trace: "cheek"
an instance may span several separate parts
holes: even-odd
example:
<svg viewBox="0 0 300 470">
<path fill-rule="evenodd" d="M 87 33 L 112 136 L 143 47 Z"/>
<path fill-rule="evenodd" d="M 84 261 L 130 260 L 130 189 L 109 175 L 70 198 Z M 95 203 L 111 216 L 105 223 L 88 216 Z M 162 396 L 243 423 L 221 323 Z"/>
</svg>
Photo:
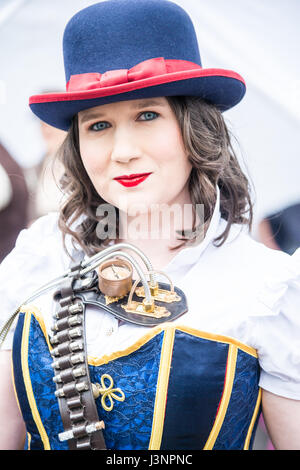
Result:
<svg viewBox="0 0 300 470">
<path fill-rule="evenodd" d="M 176 125 L 171 128 L 166 129 L 164 133 L 163 132 L 159 141 L 158 150 L 158 155 L 160 155 L 162 165 L 169 164 L 165 168 L 176 173 L 184 178 L 190 171 L 192 167 L 191 163 L 189 162 L 188 155 L 185 149 L 180 129 Z"/>
<path fill-rule="evenodd" d="M 80 144 L 80 152 L 83 165 L 86 171 L 92 185 L 101 198 L 109 203 L 113 204 L 110 195 L 110 188 L 106 178 L 107 162 L 107 158 L 103 149 L 103 145 L 99 146 L 99 143 L 87 141 L 86 143 L 83 138 Z"/>
<path fill-rule="evenodd" d="M 87 172 L 91 179 L 93 179 L 93 175 L 98 174 L 102 172 L 104 168 L 104 160 L 105 162 L 104 156 L 100 154 L 99 150 L 99 146 L 92 142 L 88 142 L 82 141 L 80 144 L 80 148 L 81 158 L 84 166 Z"/>
</svg>

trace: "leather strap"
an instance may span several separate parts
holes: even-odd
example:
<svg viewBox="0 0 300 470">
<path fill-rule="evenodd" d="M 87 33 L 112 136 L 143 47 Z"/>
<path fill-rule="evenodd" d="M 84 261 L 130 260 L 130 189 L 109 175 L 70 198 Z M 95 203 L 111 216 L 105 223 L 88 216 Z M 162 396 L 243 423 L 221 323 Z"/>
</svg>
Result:
<svg viewBox="0 0 300 470">
<path fill-rule="evenodd" d="M 52 328 L 55 333 L 51 340 L 53 347 L 52 353 L 53 359 L 54 376 L 53 380 L 56 384 L 56 394 L 63 424 L 64 432 L 59 434 L 60 441 L 68 441 L 69 450 L 102 450 L 106 448 L 102 430 L 104 423 L 99 418 L 90 380 L 87 359 L 85 327 L 85 306 L 81 300 L 76 297 L 73 291 L 73 283 L 79 276 L 75 274 L 80 270 L 80 263 L 76 263 L 71 266 L 74 276 L 67 279 L 66 281 L 54 295 L 57 307 L 55 315 L 55 322 Z"/>
</svg>

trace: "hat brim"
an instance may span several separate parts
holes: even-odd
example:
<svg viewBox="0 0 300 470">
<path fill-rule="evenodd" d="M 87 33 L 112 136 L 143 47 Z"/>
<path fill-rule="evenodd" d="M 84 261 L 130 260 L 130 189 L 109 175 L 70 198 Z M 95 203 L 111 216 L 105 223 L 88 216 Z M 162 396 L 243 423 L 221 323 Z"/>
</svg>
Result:
<svg viewBox="0 0 300 470">
<path fill-rule="evenodd" d="M 80 111 L 90 108 L 119 101 L 164 96 L 197 96 L 213 104 L 222 112 L 231 108 L 240 102 L 246 92 L 246 86 L 242 77 L 234 71 L 219 69 L 201 69 L 196 70 L 176 72 L 103 88 L 73 92 L 53 93 L 31 96 L 29 102 L 32 112 L 43 121 L 57 128 L 67 131 L 71 124 L 73 117 Z"/>
</svg>

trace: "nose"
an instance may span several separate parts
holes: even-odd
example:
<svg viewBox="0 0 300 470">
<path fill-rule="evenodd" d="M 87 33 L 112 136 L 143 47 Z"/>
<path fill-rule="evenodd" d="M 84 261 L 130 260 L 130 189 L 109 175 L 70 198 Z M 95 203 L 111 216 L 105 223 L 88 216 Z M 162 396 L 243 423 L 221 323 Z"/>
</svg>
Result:
<svg viewBox="0 0 300 470">
<path fill-rule="evenodd" d="M 115 162 L 121 162 L 125 163 L 135 158 L 139 158 L 141 154 L 141 150 L 139 148 L 137 140 L 134 136 L 132 131 L 126 127 L 120 128 L 116 130 L 114 134 L 113 143 L 111 151 L 111 160 Z"/>
</svg>

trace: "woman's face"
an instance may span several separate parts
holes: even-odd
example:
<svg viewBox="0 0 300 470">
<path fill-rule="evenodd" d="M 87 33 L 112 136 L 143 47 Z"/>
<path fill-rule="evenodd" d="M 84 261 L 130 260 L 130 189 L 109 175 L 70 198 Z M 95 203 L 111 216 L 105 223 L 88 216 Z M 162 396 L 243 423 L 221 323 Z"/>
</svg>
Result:
<svg viewBox="0 0 300 470">
<path fill-rule="evenodd" d="M 103 105 L 79 112 L 78 118 L 80 149 L 83 164 L 97 192 L 105 201 L 126 212 L 139 207 L 139 213 L 146 212 L 152 204 L 166 204 L 185 203 L 189 202 L 189 197 L 187 185 L 192 166 L 189 161 L 183 142 L 178 122 L 166 98 L 162 97 L 126 101 Z M 136 181 L 130 182 L 116 180 L 119 176 L 150 173 L 150 175 L 136 184 Z"/>
</svg>

